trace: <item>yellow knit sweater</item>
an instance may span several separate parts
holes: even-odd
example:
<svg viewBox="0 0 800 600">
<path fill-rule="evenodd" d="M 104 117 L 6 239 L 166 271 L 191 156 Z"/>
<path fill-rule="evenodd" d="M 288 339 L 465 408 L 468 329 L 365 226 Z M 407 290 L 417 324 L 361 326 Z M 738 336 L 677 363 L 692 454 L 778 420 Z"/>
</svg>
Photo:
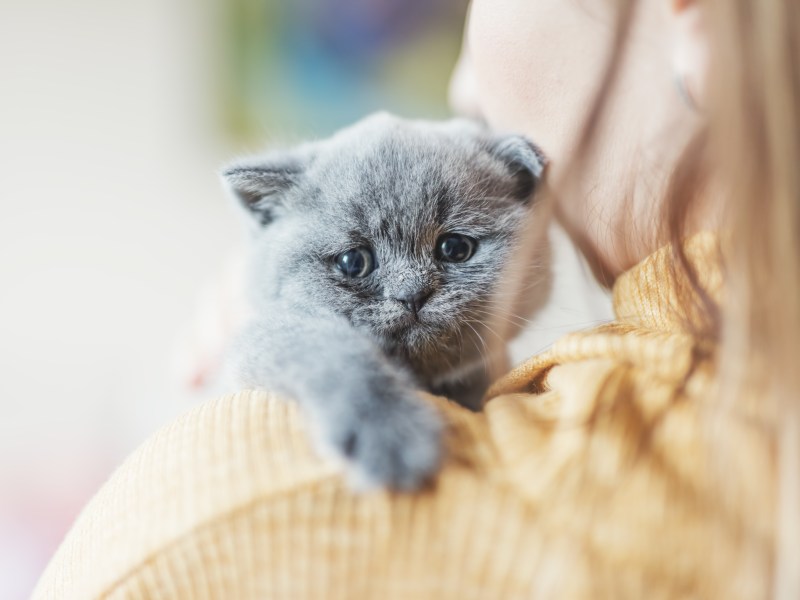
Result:
<svg viewBox="0 0 800 600">
<path fill-rule="evenodd" d="M 39 582 L 34 598 L 74 599 L 115 598 L 335 599 L 696 598 L 745 598 L 765 596 L 770 576 L 774 471 L 768 425 L 753 407 L 728 406 L 720 413 L 713 378 L 713 348 L 690 334 L 665 274 L 670 254 L 665 248 L 622 276 L 613 288 L 617 321 L 591 331 L 572 334 L 493 385 L 485 412 L 475 415 L 441 398 L 429 397 L 447 418 L 449 457 L 434 488 L 418 494 L 350 493 L 337 467 L 317 458 L 308 444 L 304 420 L 293 405 L 263 393 L 243 392 L 203 404 L 153 436 L 119 468 L 84 510 Z M 687 245 L 704 285 L 719 296 L 721 283 L 713 236 L 700 234 Z M 706 411 L 722 415 L 706 420 Z"/>
</svg>

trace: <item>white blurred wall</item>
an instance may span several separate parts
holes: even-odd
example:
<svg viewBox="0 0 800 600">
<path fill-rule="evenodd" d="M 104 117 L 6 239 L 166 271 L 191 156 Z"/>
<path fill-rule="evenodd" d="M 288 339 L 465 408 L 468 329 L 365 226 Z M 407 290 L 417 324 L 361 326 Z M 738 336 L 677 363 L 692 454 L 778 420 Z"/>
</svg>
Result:
<svg viewBox="0 0 800 600">
<path fill-rule="evenodd" d="M 24 597 L 46 549 L 30 537 L 42 536 L 54 545 L 75 512 L 114 465 L 151 431 L 185 408 L 185 396 L 170 377 L 170 358 L 177 331 L 185 325 L 199 286 L 220 265 L 240 232 L 219 188 L 215 170 L 230 151 L 222 146 L 215 122 L 209 62 L 214 54 L 212 2 L 145 0 L 118 3 L 104 0 L 3 0 L 0 4 L 0 598 Z"/>
<path fill-rule="evenodd" d="M 10 3 L 0 4 L 0 267 L 0 399 L 4 404 L 0 452 L 10 447 L 42 450 L 44 440 L 78 440 L 105 427 L 144 432 L 177 409 L 166 389 L 165 356 L 200 282 L 218 264 L 239 234 L 221 191 L 214 171 L 227 154 L 214 130 L 209 88 L 203 78 L 203 57 L 211 53 L 200 45 L 207 16 L 178 3 L 149 0 L 121 3 L 98 0 L 20 2 Z"/>
</svg>

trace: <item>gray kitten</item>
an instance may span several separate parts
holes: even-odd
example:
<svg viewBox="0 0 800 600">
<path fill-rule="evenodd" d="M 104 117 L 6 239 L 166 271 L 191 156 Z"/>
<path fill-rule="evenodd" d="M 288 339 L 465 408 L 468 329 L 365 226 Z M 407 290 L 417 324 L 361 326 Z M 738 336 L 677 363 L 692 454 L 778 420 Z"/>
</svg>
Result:
<svg viewBox="0 0 800 600">
<path fill-rule="evenodd" d="M 442 427 L 440 417 L 413 391 L 418 388 L 445 395 L 476 411 L 488 384 L 484 337 L 492 334 L 489 323 L 501 274 L 517 247 L 516 238 L 529 213 L 529 203 L 545 163 L 539 151 L 523 137 L 492 135 L 476 123 L 459 119 L 442 123 L 403 120 L 386 114 L 372 115 L 330 138 L 234 164 L 223 172 L 226 182 L 256 224 L 250 280 L 256 317 L 239 342 L 234 366 L 240 385 L 272 390 L 296 399 L 309 415 L 319 442 L 345 459 L 361 483 L 413 490 L 431 477 L 440 464 Z"/>
</svg>

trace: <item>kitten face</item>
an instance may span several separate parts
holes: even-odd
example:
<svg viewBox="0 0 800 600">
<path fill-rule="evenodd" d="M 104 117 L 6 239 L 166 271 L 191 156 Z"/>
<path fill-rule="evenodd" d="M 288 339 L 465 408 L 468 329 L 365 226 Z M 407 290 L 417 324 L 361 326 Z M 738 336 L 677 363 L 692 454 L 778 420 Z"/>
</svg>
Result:
<svg viewBox="0 0 800 600">
<path fill-rule="evenodd" d="M 528 203 L 544 163 L 533 145 L 516 136 L 494 137 L 468 121 L 453 121 L 441 124 L 407 121 L 384 115 L 370 117 L 326 140 L 233 166 L 225 174 L 233 190 L 259 224 L 252 270 L 253 298 L 257 305 L 279 299 L 305 311 L 329 310 L 346 317 L 353 326 L 371 336 L 389 354 L 403 359 L 416 373 L 424 376 L 449 371 L 479 357 L 500 276 L 515 247 L 514 238 L 529 211 Z"/>
</svg>

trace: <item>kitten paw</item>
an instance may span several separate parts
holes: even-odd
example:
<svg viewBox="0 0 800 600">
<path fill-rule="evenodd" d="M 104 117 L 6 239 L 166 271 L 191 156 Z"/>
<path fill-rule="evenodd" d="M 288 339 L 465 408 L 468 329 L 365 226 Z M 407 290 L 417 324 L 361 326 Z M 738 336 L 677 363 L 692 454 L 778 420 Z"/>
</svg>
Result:
<svg viewBox="0 0 800 600">
<path fill-rule="evenodd" d="M 384 393 L 379 400 L 371 403 L 363 412 L 352 415 L 329 428 L 327 438 L 334 451 L 346 462 L 354 487 L 361 490 L 382 487 L 403 491 L 417 490 L 430 482 L 438 471 L 442 461 L 442 420 L 435 410 L 418 397 L 409 393 L 395 396 Z"/>
</svg>

